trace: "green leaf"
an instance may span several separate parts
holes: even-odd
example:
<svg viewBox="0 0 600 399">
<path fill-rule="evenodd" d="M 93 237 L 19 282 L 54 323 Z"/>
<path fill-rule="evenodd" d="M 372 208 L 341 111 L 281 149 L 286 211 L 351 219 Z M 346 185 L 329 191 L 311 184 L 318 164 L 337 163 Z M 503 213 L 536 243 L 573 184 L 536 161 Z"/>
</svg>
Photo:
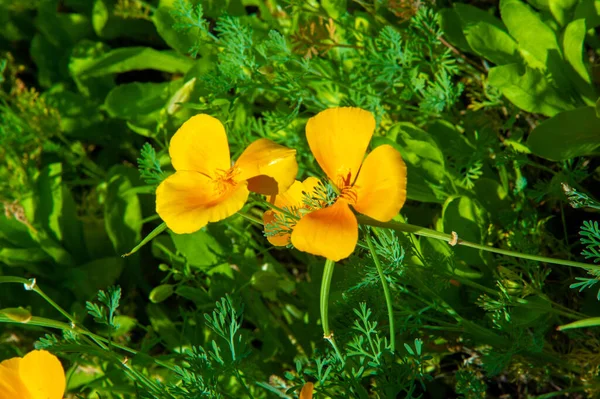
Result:
<svg viewBox="0 0 600 399">
<path fill-rule="evenodd" d="M 519 62 L 520 57 L 517 51 L 517 44 L 513 38 L 509 35 L 501 21 L 489 13 L 471 5 L 459 3 L 455 5 L 455 9 L 461 22 L 464 35 L 472 50 L 477 54 L 499 65 Z"/>
<path fill-rule="evenodd" d="M 10 308 L 0 309 L 0 314 L 7 316 L 11 320 L 15 322 L 22 323 L 26 323 L 30 321 L 32 317 L 30 311 L 21 307 L 16 308 Z"/>
<path fill-rule="evenodd" d="M 68 65 L 69 72 L 76 84 L 81 94 L 91 98 L 95 101 L 103 101 L 107 94 L 115 85 L 114 80 L 112 75 L 108 75 L 89 77 L 81 77 L 82 73 L 89 67 L 93 65 L 97 59 L 105 54 L 109 51 L 109 47 L 105 44 L 101 42 L 95 42 L 87 40 L 83 40 L 75 45 L 71 53 Z"/>
<path fill-rule="evenodd" d="M 463 32 L 461 20 L 455 8 L 444 8 L 440 10 L 440 25 L 444 33 L 444 35 L 450 42 L 452 44 L 463 51 L 470 52 L 474 52 L 470 46 Z"/>
<path fill-rule="evenodd" d="M 115 0 L 95 0 L 92 13 L 92 23 L 94 30 L 98 36 L 104 39 L 114 39 L 120 37 L 128 37 L 141 40 L 147 40 L 148 37 L 156 36 L 156 32 L 151 22 L 143 19 L 128 18 L 124 18 L 116 14 L 114 8 Z"/>
<path fill-rule="evenodd" d="M 182 78 L 174 81 L 161 83 L 140 83 L 136 82 L 117 86 L 107 96 L 104 104 L 108 113 L 113 117 L 125 119 L 140 123 L 147 122 L 148 118 L 152 123 L 157 121 L 156 112 L 164 108 L 170 98 L 182 84 Z"/>
<path fill-rule="evenodd" d="M 584 42 L 586 35 L 586 27 L 584 19 L 578 19 L 568 24 L 565 29 L 562 42 L 565 58 L 567 62 L 572 69 L 569 75 L 575 86 L 583 97 L 587 98 L 586 105 L 592 105 L 595 95 L 590 76 L 583 59 L 584 53 Z"/>
<path fill-rule="evenodd" d="M 375 147 L 384 144 L 390 144 L 400 151 L 407 166 L 407 195 L 409 199 L 425 202 L 441 202 L 440 198 L 446 197 L 441 192 L 446 179 L 444 155 L 431 135 L 410 123 L 400 122 L 391 127 L 384 137 L 375 137 L 373 141 Z"/>
<path fill-rule="evenodd" d="M 549 0 L 549 7 L 552 14 L 558 23 L 562 26 L 567 25 L 573 18 L 575 8 L 578 4 L 578 0 Z"/>
<path fill-rule="evenodd" d="M 173 7 L 160 5 L 157 9 L 152 18 L 154 24 L 158 33 L 169 46 L 174 49 L 183 54 L 188 54 L 192 48 L 196 43 L 196 36 L 198 32 L 192 29 L 184 31 L 174 29 L 173 27 L 177 22 L 172 15 Z"/>
<path fill-rule="evenodd" d="M 577 6 L 574 13 L 573 19 L 577 19 L 584 18 L 586 22 L 586 27 L 589 29 L 593 29 L 600 25 L 600 0 L 581 0 Z"/>
<path fill-rule="evenodd" d="M 141 239 L 141 221 L 142 219 L 140 203 L 137 194 L 128 190 L 133 186 L 132 180 L 137 179 L 137 170 L 120 165 L 116 165 L 109 171 L 108 182 L 104 211 L 106 230 L 117 254 L 121 254 L 126 253 L 129 249 L 134 247 Z"/>
<path fill-rule="evenodd" d="M 521 76 L 521 67 L 517 64 L 509 64 L 492 68 L 489 70 L 488 79 L 489 84 L 499 89 L 506 98 L 518 107 L 528 112 L 536 113 L 540 113 L 547 116 L 552 116 L 562 111 L 575 108 L 571 102 L 567 102 L 550 84 L 547 79 L 540 71 L 527 67 L 525 69 L 525 73 Z"/>
<path fill-rule="evenodd" d="M 596 115 L 596 111 L 594 107 L 583 107 L 576 109 L 562 112 L 551 118 L 539 124 L 530 134 L 527 143 L 528 146 L 534 154 L 547 159 L 557 161 L 564 160 L 579 156 L 589 155 L 597 152 L 600 145 L 600 120 Z"/>
<path fill-rule="evenodd" d="M 591 317 L 593 318 L 582 319 L 584 320 L 579 320 L 574 322 L 559 326 L 557 328 L 558 331 L 565 331 L 563 330 L 582 328 L 593 327 L 600 326 L 600 317 Z"/>
<path fill-rule="evenodd" d="M 221 243 L 209 232 L 212 227 L 203 229 L 191 234 L 177 234 L 170 232 L 173 241 L 178 252 L 185 256 L 190 265 L 202 268 L 207 268 L 211 266 L 215 266 L 223 262 L 226 252 Z"/>
<path fill-rule="evenodd" d="M 153 69 L 170 73 L 185 73 L 188 69 L 194 65 L 194 61 L 184 56 L 172 51 L 160 51 L 147 47 L 125 47 L 110 51 L 85 65 L 85 67 L 79 69 L 79 78 L 116 74 L 136 70 Z"/>
<path fill-rule="evenodd" d="M 79 93 L 76 93 L 67 89 L 66 85 L 60 84 L 52 87 L 48 90 L 44 92 L 42 96 L 48 105 L 58 110 L 60 114 L 60 122 L 61 130 L 67 134 L 80 132 L 90 127 L 90 126 L 103 120 L 102 114 L 98 111 L 98 106 L 88 98 Z"/>
<path fill-rule="evenodd" d="M 8 266 L 18 266 L 23 267 L 32 272 L 38 270 L 42 270 L 35 264 L 39 263 L 52 261 L 52 259 L 44 250 L 38 247 L 24 248 L 9 248 L 5 247 L 0 249 L 0 262 Z"/>
<path fill-rule="evenodd" d="M 71 290 L 76 295 L 79 300 L 89 300 L 95 296 L 98 290 L 105 289 L 109 286 L 115 283 L 123 270 L 125 262 L 121 257 L 106 257 L 91 261 L 83 265 L 69 270 L 65 275 L 65 286 Z"/>
<path fill-rule="evenodd" d="M 150 321 L 152 328 L 164 342 L 167 348 L 174 349 L 186 344 L 186 342 L 181 342 L 184 336 L 180 333 L 161 306 L 157 304 L 149 304 L 146 308 L 148 317 Z"/>
</svg>

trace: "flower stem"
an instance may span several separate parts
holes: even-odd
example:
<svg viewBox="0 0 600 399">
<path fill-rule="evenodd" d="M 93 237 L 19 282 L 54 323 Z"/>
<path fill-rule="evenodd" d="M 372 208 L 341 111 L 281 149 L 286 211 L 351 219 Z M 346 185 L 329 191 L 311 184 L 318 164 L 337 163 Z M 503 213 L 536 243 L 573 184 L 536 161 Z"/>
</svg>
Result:
<svg viewBox="0 0 600 399">
<path fill-rule="evenodd" d="M 323 329 L 324 337 L 333 347 L 343 367 L 345 362 L 335 342 L 332 331 L 330 330 L 329 325 L 328 310 L 330 286 L 335 265 L 334 261 L 327 259 L 324 266 L 320 295 L 320 306 L 321 320 Z"/>
<path fill-rule="evenodd" d="M 372 257 L 378 272 L 383 288 L 386 302 L 389 321 L 390 331 L 390 350 L 395 353 L 395 330 L 394 321 L 393 304 L 391 295 L 388 283 L 386 279 L 380 262 L 371 239 L 369 231 L 365 236 Z"/>
<path fill-rule="evenodd" d="M 542 262 L 586 269 L 589 270 L 600 270 L 600 266 L 585 263 L 534 255 L 524 254 L 519 252 L 501 249 L 458 239 L 456 244 L 502 255 Z M 388 228 L 400 232 L 405 232 L 449 242 L 454 241 L 451 235 L 419 226 L 398 222 L 380 222 L 359 214 L 357 218 L 360 224 L 377 227 Z"/>
</svg>

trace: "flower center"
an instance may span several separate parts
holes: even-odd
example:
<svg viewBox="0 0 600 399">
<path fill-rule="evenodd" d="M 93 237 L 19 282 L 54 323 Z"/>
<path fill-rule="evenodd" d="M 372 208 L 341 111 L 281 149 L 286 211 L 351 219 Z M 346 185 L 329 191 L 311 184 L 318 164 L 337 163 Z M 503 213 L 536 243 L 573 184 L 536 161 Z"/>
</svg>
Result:
<svg viewBox="0 0 600 399">
<path fill-rule="evenodd" d="M 355 188 L 352 186 L 344 186 L 346 187 L 342 188 L 339 196 L 340 198 L 344 198 L 349 204 L 354 205 L 358 200 L 357 192 Z"/>
<path fill-rule="evenodd" d="M 233 167 L 227 170 L 217 170 L 216 177 L 213 181 L 215 185 L 215 188 L 218 194 L 222 194 L 229 190 L 237 184 L 235 177 L 240 173 L 239 169 Z"/>
</svg>

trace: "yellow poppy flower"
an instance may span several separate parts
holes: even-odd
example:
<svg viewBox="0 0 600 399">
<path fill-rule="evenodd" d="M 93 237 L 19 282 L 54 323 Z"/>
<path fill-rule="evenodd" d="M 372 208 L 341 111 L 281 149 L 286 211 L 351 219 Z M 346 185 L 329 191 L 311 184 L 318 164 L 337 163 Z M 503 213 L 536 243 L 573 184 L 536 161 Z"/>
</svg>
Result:
<svg viewBox="0 0 600 399">
<path fill-rule="evenodd" d="M 299 396 L 299 399 L 312 399 L 313 396 L 314 384 L 310 382 L 308 382 L 304 384 L 304 385 Z"/>
<path fill-rule="evenodd" d="M 60 362 L 57 357 L 44 350 L 35 350 L 30 352 L 22 358 L 18 357 L 6 360 L 0 363 L 0 399 L 62 399 L 66 386 L 66 382 L 64 370 Z"/>
<path fill-rule="evenodd" d="M 406 199 L 406 167 L 400 153 L 390 145 L 382 145 L 376 148 L 365 157 L 366 151 L 375 129 L 375 119 L 371 113 L 359 108 L 341 107 L 325 110 L 309 120 L 306 127 L 306 135 L 311 150 L 317 161 L 334 186 L 339 190 L 339 196 L 332 205 L 304 215 L 297 223 L 291 235 L 291 241 L 294 247 L 302 251 L 322 256 L 335 261 L 348 257 L 354 250 L 358 240 L 358 222 L 350 206 L 360 213 L 382 222 L 391 220 L 401 209 Z"/>
<path fill-rule="evenodd" d="M 312 196 L 316 188 L 320 183 L 319 179 L 313 177 L 309 177 L 302 182 L 296 180 L 285 193 L 276 196 L 271 200 L 278 209 L 287 210 L 295 216 L 299 217 L 310 210 L 308 206 L 304 203 L 305 195 Z M 279 246 L 287 246 L 290 242 L 290 234 L 296 221 L 288 219 L 277 210 L 268 210 L 263 215 L 264 230 L 268 240 L 272 245 Z M 279 223 L 280 218 L 286 218 L 285 223 Z"/>
<path fill-rule="evenodd" d="M 295 150 L 284 147 L 266 139 L 260 139 L 251 143 L 232 167 L 226 132 L 221 121 L 204 113 L 192 117 L 181 126 L 171 140 L 169 150 L 171 160 L 176 172 L 161 183 L 156 192 L 156 211 L 169 228 L 177 234 L 193 233 L 209 223 L 222 220 L 238 212 L 246 202 L 250 191 L 265 195 L 273 195 L 286 191 L 295 179 L 298 167 L 295 158 Z"/>
</svg>

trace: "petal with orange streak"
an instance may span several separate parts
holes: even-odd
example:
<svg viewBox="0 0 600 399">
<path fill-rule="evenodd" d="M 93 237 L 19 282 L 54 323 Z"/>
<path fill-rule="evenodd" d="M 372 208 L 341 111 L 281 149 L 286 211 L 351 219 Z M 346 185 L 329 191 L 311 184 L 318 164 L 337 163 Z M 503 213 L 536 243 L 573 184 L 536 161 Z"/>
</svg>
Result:
<svg viewBox="0 0 600 399">
<path fill-rule="evenodd" d="M 19 373 L 19 368 L 22 361 L 22 358 L 15 357 L 4 361 L 0 363 L 0 399 L 33 399 L 29 391 L 21 379 Z"/>
<path fill-rule="evenodd" d="M 376 220 L 384 222 L 388 221 L 398 214 L 406 200 L 407 172 L 406 166 L 399 152 L 390 145 L 381 145 L 372 151 L 364 161 L 353 188 L 357 195 L 357 201 L 353 206 L 355 210 Z"/>
<path fill-rule="evenodd" d="M 294 247 L 301 251 L 321 256 L 334 261 L 338 261 L 351 255 L 355 248 L 358 240 L 358 224 L 355 216 L 350 209 L 347 202 L 343 199 L 338 199 L 333 205 L 304 215 L 298 222 L 294 228 L 291 237 L 291 241 Z"/>
<path fill-rule="evenodd" d="M 232 186 L 228 186 L 224 191 L 220 191 L 216 182 L 200 173 L 185 171 L 178 171 L 162 182 L 156 190 L 156 211 L 169 228 L 177 234 L 193 233 L 203 227 L 210 222 L 216 222 L 224 219 L 236 213 L 244 206 L 249 194 L 246 181 Z"/>
<path fill-rule="evenodd" d="M 375 119 L 371 113 L 363 109 L 350 107 L 340 107 L 326 110 L 309 119 L 306 128 L 307 139 L 312 152 L 322 169 L 335 185 L 339 188 L 353 183 L 356 177 L 375 129 Z"/>
<path fill-rule="evenodd" d="M 34 350 L 23 357 L 19 369 L 19 373 L 23 382 L 28 388 L 33 399 L 62 399 L 65 391 L 66 385 L 65 373 L 62 364 L 55 355 L 43 350 Z"/>
<path fill-rule="evenodd" d="M 194 171 L 199 172 L 214 178 L 216 171 L 227 171 L 231 166 L 229 147 L 224 126 L 219 120 L 206 114 L 200 114 L 192 117 L 180 127 L 170 141 L 169 152 L 172 164 L 176 171 Z"/>
<path fill-rule="evenodd" d="M 268 139 L 259 139 L 250 144 L 240 156 L 233 167 L 238 169 L 241 173 L 235 178 L 238 180 L 248 180 L 248 190 L 264 195 L 274 195 L 285 192 L 294 183 L 298 169 L 298 165 L 295 158 L 296 150 L 279 145 Z"/>
</svg>

